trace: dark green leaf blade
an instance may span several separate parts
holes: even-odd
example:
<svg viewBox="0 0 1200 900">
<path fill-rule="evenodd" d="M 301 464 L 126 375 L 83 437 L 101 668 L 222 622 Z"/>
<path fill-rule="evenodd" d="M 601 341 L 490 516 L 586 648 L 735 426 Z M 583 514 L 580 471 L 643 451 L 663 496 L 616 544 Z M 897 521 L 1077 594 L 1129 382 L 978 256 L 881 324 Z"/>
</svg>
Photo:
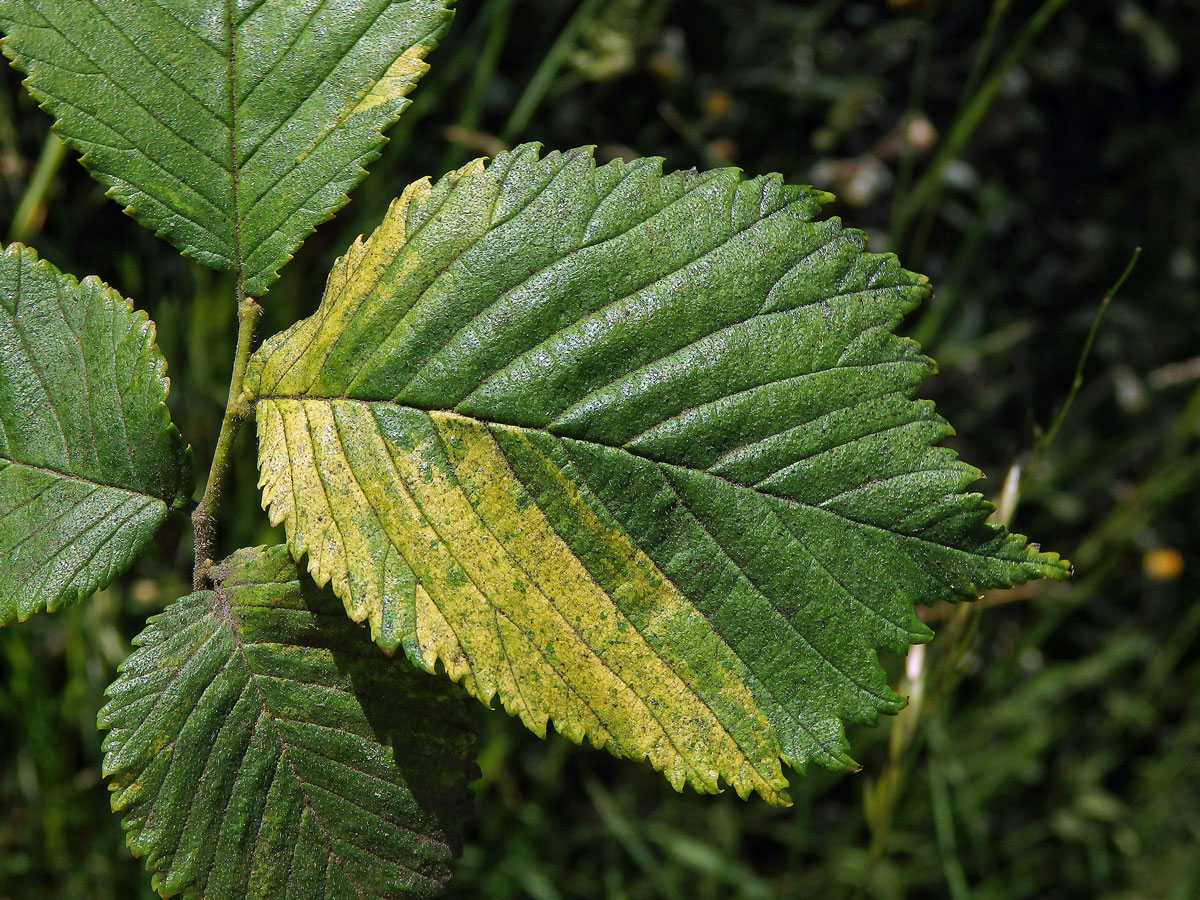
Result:
<svg viewBox="0 0 1200 900">
<path fill-rule="evenodd" d="M 383 655 L 363 631 L 347 621 L 336 598 L 312 584 L 281 546 L 241 550 L 216 568 L 216 589 L 187 595 L 154 618 L 136 642 L 138 649 L 123 665 L 98 722 L 107 730 L 104 767 L 134 855 L 145 855 L 159 892 L 186 898 L 279 897 L 326 898 L 434 896 L 449 879 L 448 863 L 460 848 L 460 828 L 470 809 L 472 730 L 460 691 Z"/>
<path fill-rule="evenodd" d="M 32 249 L 12 244 L 0 257 L 0 625 L 27 618 L 39 610 L 53 610 L 92 594 L 127 568 L 161 525 L 170 507 L 188 502 L 192 486 L 191 454 L 168 416 L 165 361 L 154 343 L 154 328 L 145 315 L 94 277 L 79 282 L 38 258 Z"/>
<path fill-rule="evenodd" d="M 228 0 L 164 3 L 157 0 L 0 0 L 0 26 L 5 30 L 4 53 L 27 74 L 28 89 L 57 120 L 56 130 L 83 155 L 83 162 L 136 219 L 206 266 L 240 272 L 247 295 L 260 296 L 306 236 L 341 207 L 383 145 L 382 133 L 410 102 L 405 98 L 427 67 L 422 60 L 450 21 L 449 0 L 338 0 L 318 3 L 283 0 L 236 4 Z"/>
<path fill-rule="evenodd" d="M 867 722 L 901 707 L 876 659 L 877 647 L 900 652 L 929 636 L 913 605 L 1068 572 L 1066 562 L 987 522 L 992 505 L 965 490 L 980 474 L 936 444 L 951 432 L 929 402 L 911 399 L 933 364 L 892 329 L 929 291 L 924 278 L 903 270 L 893 256 L 865 253 L 862 234 L 813 217 L 827 195 L 768 177 L 747 180 L 736 170 L 662 175 L 659 160 L 595 164 L 587 150 L 545 156 L 526 146 L 407 190 L 369 240 L 356 243 L 335 266 L 318 313 L 265 343 L 250 364 L 247 389 L 256 397 L 264 501 L 320 584 L 329 581 L 354 620 L 370 622 L 377 641 L 431 670 L 438 661 L 486 703 L 495 695 L 536 732 L 547 726 L 653 762 L 675 783 L 715 791 L 720 779 L 779 803 L 786 799 L 779 760 L 850 767 L 841 722 Z"/>
</svg>

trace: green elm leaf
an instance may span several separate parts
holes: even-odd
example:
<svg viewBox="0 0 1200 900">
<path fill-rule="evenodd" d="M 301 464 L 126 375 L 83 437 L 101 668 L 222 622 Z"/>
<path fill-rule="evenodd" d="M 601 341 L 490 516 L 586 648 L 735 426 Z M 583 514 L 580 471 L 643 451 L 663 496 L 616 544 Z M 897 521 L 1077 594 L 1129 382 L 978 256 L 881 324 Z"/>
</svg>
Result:
<svg viewBox="0 0 1200 900">
<path fill-rule="evenodd" d="M 40 610 L 56 610 L 104 587 L 129 566 L 164 522 L 170 508 L 188 503 L 193 485 L 190 450 L 168 417 L 166 363 L 154 342 L 155 329 L 144 313 L 94 277 L 79 282 L 39 259 L 33 250 L 14 243 L 0 255 L 0 625 L 26 619 Z"/>
<path fill-rule="evenodd" d="M 905 702 L 890 690 L 875 650 L 900 651 L 930 636 L 913 605 L 1068 572 L 1066 562 L 985 521 L 993 507 L 978 494 L 963 492 L 980 474 L 937 443 L 952 432 L 928 402 L 911 399 L 933 364 L 892 329 L 928 292 L 927 282 L 886 255 L 865 253 L 863 234 L 813 217 L 828 195 L 769 176 L 746 180 L 737 169 L 662 175 L 659 159 L 596 165 L 588 149 L 544 156 L 531 144 L 406 190 L 375 233 L 336 262 L 318 313 L 265 342 L 251 361 L 246 385 L 255 399 L 263 502 L 320 584 L 331 583 L 353 620 L 369 622 L 377 642 L 431 671 L 437 662 L 485 703 L 495 696 L 539 735 L 551 724 L 568 737 L 648 760 L 675 784 L 716 791 L 721 783 L 786 804 L 781 762 L 850 768 L 842 722 L 870 722 Z"/>
<path fill-rule="evenodd" d="M 75 0 L 0 0 L 0 25 L 6 33 L 2 50 L 28 77 L 25 83 L 35 98 L 57 119 L 55 130 L 83 155 L 82 162 L 132 216 L 205 266 L 238 272 L 246 295 L 261 296 L 308 234 L 340 208 L 383 146 L 382 133 L 411 101 L 404 99 L 428 67 L 423 60 L 451 20 L 448 0 Z"/>
<path fill-rule="evenodd" d="M 448 864 L 461 848 L 461 826 L 469 814 L 474 734 L 461 691 L 402 662 L 390 660 L 345 616 L 337 599 L 298 570 L 284 546 L 240 550 L 215 569 L 216 589 L 189 594 L 152 619 L 108 692 L 111 701 L 99 713 L 99 727 L 106 729 L 104 769 L 133 854 L 145 857 L 157 891 L 186 898 L 376 898 L 425 897 L 440 894 L 450 876 Z"/>
</svg>

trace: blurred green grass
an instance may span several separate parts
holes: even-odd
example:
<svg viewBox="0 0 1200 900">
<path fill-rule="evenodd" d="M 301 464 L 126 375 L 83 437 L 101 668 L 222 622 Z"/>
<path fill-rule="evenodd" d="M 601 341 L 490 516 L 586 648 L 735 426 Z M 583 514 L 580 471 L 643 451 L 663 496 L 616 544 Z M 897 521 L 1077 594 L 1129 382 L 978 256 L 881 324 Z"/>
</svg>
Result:
<svg viewBox="0 0 1200 900">
<path fill-rule="evenodd" d="M 1010 465 L 1026 466 L 1065 397 L 1101 296 L 1139 244 L 1144 257 L 1103 320 L 1078 399 L 1057 439 L 1025 474 L 1013 526 L 1074 559 L 1078 576 L 1071 587 L 1037 587 L 939 619 L 922 704 L 877 728 L 850 729 L 861 773 L 845 777 L 817 771 L 793 778 L 794 809 L 774 810 L 756 800 L 676 794 L 648 768 L 555 738 L 540 742 L 504 715 L 481 710 L 479 806 L 453 894 L 465 898 L 923 898 L 1188 898 L 1200 895 L 1200 515 L 1195 504 L 1200 416 L 1200 86 L 1188 57 L 1200 41 L 1200 2 L 818 2 L 685 0 L 460 0 L 458 17 L 388 147 L 346 209 L 311 238 L 266 299 L 265 334 L 315 309 L 329 264 L 355 235 L 370 230 L 406 183 L 524 139 L 559 149 L 594 142 L 601 156 L 664 155 L 670 168 L 732 164 L 836 191 L 834 210 L 933 281 L 937 296 L 906 325 L 943 369 L 926 392 L 960 431 L 954 446 L 993 477 L 982 489 L 995 494 Z M 187 590 L 191 532 L 181 519 L 164 529 L 151 556 L 93 601 L 0 631 L 0 900 L 152 897 L 106 801 L 94 718 L 104 690 L 146 616 Z M 47 142 L 47 123 L 8 70 L 0 94 L 0 218 L 67 272 L 100 275 L 152 314 L 171 368 L 175 419 L 205 461 L 216 437 L 235 329 L 229 279 L 194 267 L 124 216 L 72 159 Z M 276 539 L 258 509 L 251 437 L 245 433 L 222 524 L 222 549 Z M 885 660 L 899 683 L 904 661 Z"/>
</svg>

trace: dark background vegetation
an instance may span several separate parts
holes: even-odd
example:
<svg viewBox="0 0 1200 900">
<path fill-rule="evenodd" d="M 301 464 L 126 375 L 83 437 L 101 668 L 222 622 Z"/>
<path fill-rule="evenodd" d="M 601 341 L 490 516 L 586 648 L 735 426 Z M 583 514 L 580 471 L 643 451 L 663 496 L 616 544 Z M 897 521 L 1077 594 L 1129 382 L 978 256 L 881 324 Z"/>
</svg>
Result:
<svg viewBox="0 0 1200 900">
<path fill-rule="evenodd" d="M 1200 80 L 1200 3 L 1190 0 L 1008 2 L 711 0 L 460 0 L 458 16 L 387 148 L 349 207 L 311 238 L 265 301 L 267 334 L 314 310 L 330 263 L 355 235 L 371 229 L 407 182 L 526 139 L 557 149 L 596 143 L 599 156 L 662 155 L 671 169 L 731 164 L 834 190 L 833 210 L 933 280 L 937 296 L 903 325 L 942 366 L 926 392 L 958 429 L 957 449 L 991 476 L 982 489 L 997 495 L 1011 465 L 1022 467 L 1020 501 L 1011 524 L 1076 562 L 1073 585 L 1037 585 L 955 609 L 930 609 L 939 636 L 925 649 L 922 700 L 878 727 L 849 729 L 860 774 L 794 776 L 795 808 L 775 810 L 757 800 L 677 794 L 649 767 L 526 733 L 515 720 L 479 708 L 482 731 L 478 807 L 454 891 L 461 898 L 925 898 L 1192 898 L 1200 893 L 1200 524 L 1195 497 L 1200 468 Z M 128 856 L 102 780 L 95 710 L 144 618 L 187 590 L 191 534 L 182 518 L 162 531 L 156 552 L 92 601 L 0 631 L 0 899 L 150 897 L 141 863 Z M 100 275 L 152 315 L 172 370 L 174 417 L 205 463 L 215 441 L 232 353 L 234 313 L 230 280 L 196 268 L 120 212 L 78 165 L 47 142 L 48 121 L 6 70 L 0 92 L 0 221 L 66 272 Z M 222 528 L 222 551 L 275 539 L 258 509 L 250 436 L 246 434 Z M 1145 253 L 1101 321 L 1076 401 L 1052 444 L 1044 436 L 1064 402 L 1102 299 L 1138 245 Z M 899 659 L 885 659 L 903 692 L 917 694 Z"/>
</svg>

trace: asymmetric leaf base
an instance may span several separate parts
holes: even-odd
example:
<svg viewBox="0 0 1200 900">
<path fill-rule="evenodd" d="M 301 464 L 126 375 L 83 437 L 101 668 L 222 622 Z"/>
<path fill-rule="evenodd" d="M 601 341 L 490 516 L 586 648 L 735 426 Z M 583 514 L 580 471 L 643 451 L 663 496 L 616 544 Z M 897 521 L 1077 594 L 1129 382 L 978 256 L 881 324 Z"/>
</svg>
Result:
<svg viewBox="0 0 1200 900">
<path fill-rule="evenodd" d="M 841 722 L 870 720 L 901 708 L 875 656 L 879 646 L 898 652 L 927 637 L 913 604 L 1067 572 L 1064 562 L 985 522 L 992 506 L 962 490 L 980 475 L 935 443 L 952 432 L 928 402 L 909 399 L 932 367 L 914 343 L 891 333 L 899 318 L 928 293 L 924 279 L 900 268 L 893 256 L 864 253 L 862 235 L 812 218 L 826 195 L 769 177 L 747 180 L 736 170 L 662 175 L 654 159 L 596 166 L 587 150 L 545 156 L 529 145 L 409 188 L 369 240 L 355 243 L 334 268 L 318 313 L 265 343 L 251 361 L 245 386 L 256 407 L 264 503 L 320 584 L 331 583 L 353 620 L 368 622 L 377 642 L 432 672 L 438 663 L 485 703 L 494 697 L 540 735 L 550 721 L 562 734 L 652 762 L 675 786 L 717 791 L 720 782 L 786 804 L 781 762 L 851 768 Z"/>
</svg>

